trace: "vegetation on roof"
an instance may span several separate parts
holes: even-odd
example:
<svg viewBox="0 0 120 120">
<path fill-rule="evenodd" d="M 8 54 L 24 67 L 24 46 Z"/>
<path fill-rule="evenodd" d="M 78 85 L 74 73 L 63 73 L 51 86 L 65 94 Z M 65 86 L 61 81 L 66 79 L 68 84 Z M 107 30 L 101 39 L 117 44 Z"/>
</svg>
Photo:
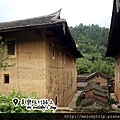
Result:
<svg viewBox="0 0 120 120">
<path fill-rule="evenodd" d="M 84 98 L 84 95 L 82 94 L 80 95 L 79 95 L 76 101 L 76 106 L 80 106 L 81 102 Z"/>
<path fill-rule="evenodd" d="M 94 98 L 90 98 L 86 99 L 83 99 L 81 102 L 81 106 L 84 107 L 92 105 L 94 102 Z"/>
</svg>

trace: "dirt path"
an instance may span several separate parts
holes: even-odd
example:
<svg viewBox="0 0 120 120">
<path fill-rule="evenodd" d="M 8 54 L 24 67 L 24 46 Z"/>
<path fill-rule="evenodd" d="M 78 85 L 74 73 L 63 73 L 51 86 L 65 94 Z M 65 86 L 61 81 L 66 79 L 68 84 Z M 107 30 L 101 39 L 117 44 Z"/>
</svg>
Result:
<svg viewBox="0 0 120 120">
<path fill-rule="evenodd" d="M 82 91 L 77 91 L 72 100 L 69 104 L 68 107 L 71 108 L 76 108 L 76 101 L 79 95 L 80 95 Z"/>
</svg>

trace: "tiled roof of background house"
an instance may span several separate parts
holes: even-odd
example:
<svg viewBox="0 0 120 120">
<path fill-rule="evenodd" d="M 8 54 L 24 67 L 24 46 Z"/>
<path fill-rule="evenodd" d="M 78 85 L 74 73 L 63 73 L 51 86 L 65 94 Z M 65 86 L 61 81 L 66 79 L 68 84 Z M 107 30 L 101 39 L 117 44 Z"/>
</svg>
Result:
<svg viewBox="0 0 120 120">
<path fill-rule="evenodd" d="M 77 76 L 77 82 L 86 82 L 86 77 Z"/>
<path fill-rule="evenodd" d="M 107 98 L 107 94 L 103 92 L 100 92 L 96 90 L 95 91 L 94 89 L 93 94 L 100 96 L 105 97 Z"/>
<path fill-rule="evenodd" d="M 96 105 L 103 106 L 103 107 L 107 107 L 109 105 L 104 102 L 95 98 L 86 98 L 88 99 L 83 99 L 81 102 L 81 107 L 85 107 L 94 105 L 95 101 L 96 103 Z"/>
<path fill-rule="evenodd" d="M 103 90 L 101 86 L 97 84 L 93 81 L 93 82 L 87 84 L 84 89 L 83 91 L 86 92 L 84 91 L 96 90 L 104 93 L 105 92 L 104 89 Z"/>
<path fill-rule="evenodd" d="M 107 79 L 111 78 L 103 74 L 98 71 L 95 72 L 86 77 L 86 81 L 87 80 L 98 75 L 99 75 Z"/>
</svg>

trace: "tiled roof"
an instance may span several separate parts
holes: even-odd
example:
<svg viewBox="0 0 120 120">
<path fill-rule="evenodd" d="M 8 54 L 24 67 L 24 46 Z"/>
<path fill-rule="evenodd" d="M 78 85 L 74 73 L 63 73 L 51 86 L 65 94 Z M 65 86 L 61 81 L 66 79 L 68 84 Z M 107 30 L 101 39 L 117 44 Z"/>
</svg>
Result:
<svg viewBox="0 0 120 120">
<path fill-rule="evenodd" d="M 93 98 L 86 98 L 88 99 L 83 99 L 81 102 L 81 107 L 85 107 L 90 106 L 94 104 L 96 101 L 96 104 L 100 106 L 107 107 L 109 105 L 104 102 L 100 100 Z"/>
<path fill-rule="evenodd" d="M 21 20 L 12 21 L 8 22 L 4 22 L 0 23 L 0 35 L 1 35 L 7 32 L 21 30 L 27 29 L 31 29 L 48 28 L 53 27 L 54 29 L 54 33 L 58 35 L 59 38 L 60 36 L 61 42 L 62 42 L 67 46 L 67 50 L 73 55 L 77 58 L 82 57 L 84 56 L 80 53 L 80 52 L 76 46 L 76 44 L 71 34 L 67 25 L 67 23 L 65 19 L 60 19 L 60 15 L 61 9 L 60 10 L 52 14 L 51 14 L 44 16 L 32 18 Z M 58 28 L 55 27 L 57 26 Z"/>
<path fill-rule="evenodd" d="M 81 102 L 81 106 L 84 107 L 94 104 L 94 98 L 86 98 L 88 99 L 83 99 Z"/>
<path fill-rule="evenodd" d="M 84 91 L 96 90 L 101 92 L 105 92 L 103 88 L 102 90 L 102 87 L 94 82 L 90 82 L 92 83 L 89 83 L 85 86 Z"/>
<path fill-rule="evenodd" d="M 77 82 L 86 82 L 86 77 L 84 77 L 78 76 L 77 78 Z"/>
<path fill-rule="evenodd" d="M 107 98 L 107 94 L 103 92 L 100 92 L 96 90 L 95 91 L 94 89 L 93 94 Z"/>
<path fill-rule="evenodd" d="M 4 22 L 0 23 L 0 32 L 4 32 L 4 31 L 17 29 L 29 27 L 34 27 L 38 26 L 40 27 L 50 25 L 57 24 L 62 22 L 66 22 L 65 19 L 60 19 L 60 15 L 61 9 L 60 10 L 52 14 L 44 16 L 31 18 L 22 20 L 11 21 L 9 22 Z"/>
<path fill-rule="evenodd" d="M 99 75 L 107 79 L 111 78 L 103 74 L 98 71 L 95 72 L 86 77 L 86 80 L 90 80 L 89 79 L 98 75 Z"/>
</svg>

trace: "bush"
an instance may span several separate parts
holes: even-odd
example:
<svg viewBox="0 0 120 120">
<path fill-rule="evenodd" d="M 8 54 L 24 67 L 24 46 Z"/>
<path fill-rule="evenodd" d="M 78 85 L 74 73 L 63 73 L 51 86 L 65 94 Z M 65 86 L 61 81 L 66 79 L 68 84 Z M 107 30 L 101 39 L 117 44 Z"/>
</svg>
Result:
<svg viewBox="0 0 120 120">
<path fill-rule="evenodd" d="M 116 103 L 114 99 L 110 98 L 109 99 L 109 104 L 112 105 L 110 104 L 115 104 Z"/>
<path fill-rule="evenodd" d="M 84 100 L 84 96 L 85 95 L 81 94 L 76 101 L 76 105 L 77 107 L 81 105 L 80 104 L 82 100 L 83 98 Z"/>
<path fill-rule="evenodd" d="M 91 107 L 88 109 L 88 113 L 89 112 L 102 113 L 104 113 L 109 112 L 109 108 L 107 106 L 106 108 L 104 107 L 97 108 Z"/>
<path fill-rule="evenodd" d="M 79 112 L 83 109 L 82 108 L 81 106 L 77 106 L 74 110 L 78 112 Z"/>
<path fill-rule="evenodd" d="M 17 94 L 14 90 L 9 96 L 6 96 L 2 94 L 0 94 L 0 113 L 42 113 L 42 111 L 38 110 L 28 110 L 27 111 L 26 106 L 21 106 L 19 103 L 17 107 L 14 106 L 12 102 L 13 97 L 14 98 L 17 98 L 21 100 L 22 98 L 26 98 L 24 99 L 28 98 L 33 99 L 31 98 L 35 99 L 36 98 L 35 93 L 32 93 L 25 96 L 20 93 L 22 92 L 17 92 Z M 51 111 L 45 111 L 48 113 L 49 112 L 50 114 Z"/>
</svg>

